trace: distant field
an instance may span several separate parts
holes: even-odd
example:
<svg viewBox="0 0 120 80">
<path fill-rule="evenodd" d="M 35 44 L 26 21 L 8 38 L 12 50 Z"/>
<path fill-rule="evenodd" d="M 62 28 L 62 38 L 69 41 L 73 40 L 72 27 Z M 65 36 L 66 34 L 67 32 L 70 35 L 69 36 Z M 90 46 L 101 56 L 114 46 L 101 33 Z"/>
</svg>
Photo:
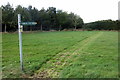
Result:
<svg viewBox="0 0 120 80">
<path fill-rule="evenodd" d="M 3 78 L 27 77 L 37 77 L 44 78 L 42 77 L 63 78 L 117 78 L 118 76 L 118 32 L 108 31 L 63 31 L 59 32 L 41 32 L 27 33 L 23 33 L 23 52 L 24 68 L 25 72 L 23 74 L 20 70 L 19 57 L 18 33 L 5 33 L 3 34 L 2 51 L 2 64 Z"/>
</svg>

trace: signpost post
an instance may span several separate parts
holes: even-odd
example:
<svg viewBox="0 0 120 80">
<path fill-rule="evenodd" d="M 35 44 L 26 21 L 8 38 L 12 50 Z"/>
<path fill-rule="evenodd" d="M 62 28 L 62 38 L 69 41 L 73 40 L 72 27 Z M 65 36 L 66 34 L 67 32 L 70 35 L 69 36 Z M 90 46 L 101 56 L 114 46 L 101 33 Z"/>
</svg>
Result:
<svg viewBox="0 0 120 80">
<path fill-rule="evenodd" d="M 23 64 L 22 51 L 22 37 L 23 25 L 36 25 L 38 23 L 34 22 L 21 22 L 21 14 L 18 14 L 18 28 L 19 40 L 19 45 L 20 57 L 20 67 L 23 72 Z"/>
<path fill-rule="evenodd" d="M 20 67 L 23 72 L 23 66 L 22 53 L 22 31 L 21 33 L 22 26 L 20 24 L 21 20 L 21 16 L 22 15 L 18 14 L 18 27 L 19 39 L 19 45 L 20 57 Z"/>
</svg>

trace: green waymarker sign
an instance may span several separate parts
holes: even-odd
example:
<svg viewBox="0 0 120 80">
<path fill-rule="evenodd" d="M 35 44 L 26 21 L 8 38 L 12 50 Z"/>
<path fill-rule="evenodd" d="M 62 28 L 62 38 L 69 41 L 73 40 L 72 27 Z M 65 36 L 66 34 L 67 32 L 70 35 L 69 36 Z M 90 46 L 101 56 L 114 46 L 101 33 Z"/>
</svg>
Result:
<svg viewBox="0 0 120 80">
<path fill-rule="evenodd" d="M 38 23 L 34 22 L 20 22 L 21 25 L 36 25 Z"/>
</svg>

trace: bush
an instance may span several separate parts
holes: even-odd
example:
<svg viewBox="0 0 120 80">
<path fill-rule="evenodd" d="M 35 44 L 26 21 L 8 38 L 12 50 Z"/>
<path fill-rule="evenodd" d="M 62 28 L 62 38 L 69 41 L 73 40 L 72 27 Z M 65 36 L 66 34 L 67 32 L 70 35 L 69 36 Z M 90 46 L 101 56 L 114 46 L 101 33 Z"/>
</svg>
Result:
<svg viewBox="0 0 120 80">
<path fill-rule="evenodd" d="M 83 29 L 88 30 L 118 30 L 120 25 L 120 21 L 116 21 L 108 20 L 101 20 L 103 21 L 98 21 L 90 23 L 84 24 L 82 27 Z"/>
</svg>

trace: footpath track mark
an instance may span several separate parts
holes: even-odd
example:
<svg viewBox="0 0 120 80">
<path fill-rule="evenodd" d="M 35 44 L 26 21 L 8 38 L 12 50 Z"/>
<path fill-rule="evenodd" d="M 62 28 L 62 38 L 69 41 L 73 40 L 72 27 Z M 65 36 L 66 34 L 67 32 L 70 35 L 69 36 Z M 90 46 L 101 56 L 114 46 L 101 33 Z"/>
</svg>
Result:
<svg viewBox="0 0 120 80">
<path fill-rule="evenodd" d="M 73 52 L 74 53 L 69 52 L 61 53 L 57 54 L 54 58 L 53 56 L 53 59 L 48 61 L 47 63 L 43 65 L 45 67 L 43 68 L 42 68 L 35 73 L 33 77 L 32 75 L 32 78 L 58 78 L 59 77 L 59 73 L 63 70 L 62 69 L 65 65 L 69 65 L 70 64 L 69 59 L 72 59 L 70 58 L 81 53 L 78 53 L 78 51 L 81 51 L 87 47 L 87 45 L 91 44 L 91 42 L 92 42 L 97 39 L 97 38 L 103 34 L 103 32 L 100 32 L 96 34 L 92 36 L 91 36 L 84 40 L 80 42 L 79 42 L 71 47 L 75 48 L 73 47 L 78 46 Z M 80 46 L 82 47 L 79 47 Z"/>
</svg>

